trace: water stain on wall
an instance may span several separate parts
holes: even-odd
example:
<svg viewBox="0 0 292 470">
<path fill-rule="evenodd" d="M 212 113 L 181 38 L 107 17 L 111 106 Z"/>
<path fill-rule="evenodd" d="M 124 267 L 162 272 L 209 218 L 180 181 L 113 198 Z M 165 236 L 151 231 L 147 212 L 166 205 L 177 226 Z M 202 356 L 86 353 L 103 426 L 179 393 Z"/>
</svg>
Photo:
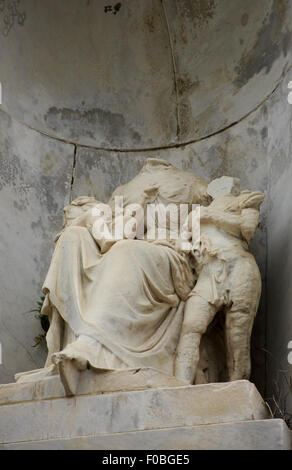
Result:
<svg viewBox="0 0 292 470">
<path fill-rule="evenodd" d="M 54 132 L 58 132 L 70 129 L 70 137 L 72 140 L 77 139 L 81 136 L 89 137 L 93 139 L 96 137 L 96 133 L 100 133 L 103 137 L 104 141 L 112 142 L 113 136 L 116 141 L 120 139 L 121 143 L 125 140 L 125 137 L 129 136 L 136 144 L 141 141 L 141 137 L 138 132 L 137 132 L 127 125 L 124 116 L 120 113 L 115 113 L 99 108 L 95 108 L 83 110 L 79 108 L 74 109 L 66 108 L 58 108 L 54 106 L 49 109 L 44 118 L 47 124 Z"/>
<path fill-rule="evenodd" d="M 195 22 L 199 24 L 208 23 L 208 21 L 214 17 L 214 11 L 216 7 L 216 3 L 215 0 L 199 0 L 195 1 L 189 0 L 181 0 L 180 5 L 180 10 L 182 15 L 191 17 Z"/>
<path fill-rule="evenodd" d="M 235 69 L 237 75 L 233 83 L 238 89 L 247 84 L 250 79 L 264 70 L 266 74 L 269 73 L 273 65 L 282 54 L 286 57 L 292 41 L 292 35 L 291 26 L 287 29 L 287 18 L 289 6 L 289 0 L 274 0 L 271 12 L 268 18 L 263 20 L 263 24 L 257 35 L 257 37 L 253 47 L 244 53 Z M 247 17 L 242 18 L 242 24 L 247 22 Z"/>
</svg>

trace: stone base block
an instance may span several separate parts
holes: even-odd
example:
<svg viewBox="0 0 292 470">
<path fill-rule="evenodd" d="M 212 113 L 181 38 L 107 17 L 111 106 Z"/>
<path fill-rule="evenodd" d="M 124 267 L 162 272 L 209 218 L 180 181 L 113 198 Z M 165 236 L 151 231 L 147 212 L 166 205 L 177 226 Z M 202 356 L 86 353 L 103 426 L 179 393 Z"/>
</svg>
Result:
<svg viewBox="0 0 292 470">
<path fill-rule="evenodd" d="M 268 419 L 243 422 L 172 428 L 142 431 L 95 435 L 22 442 L 0 445 L 0 449 L 5 450 L 151 450 L 258 450 L 291 450 L 290 432 L 282 419 Z"/>
<path fill-rule="evenodd" d="M 138 369 L 131 369 L 111 371 L 94 371 L 91 369 L 81 372 L 77 389 L 75 395 L 88 395 L 122 391 L 127 391 L 140 390 L 165 387 L 179 387 L 187 384 L 174 377 L 152 368 L 140 368 Z M 42 369 L 39 371 L 33 371 L 16 375 L 17 383 L 6 384 L 0 385 L 0 405 L 25 401 L 42 400 L 53 398 L 62 398 L 67 396 L 59 375 L 55 375 L 39 378 L 46 369 Z"/>
<path fill-rule="evenodd" d="M 184 448 L 190 445 L 181 440 L 177 441 L 175 436 L 182 430 L 186 436 L 197 435 L 198 429 L 208 434 L 208 425 L 215 424 L 249 422 L 268 418 L 269 414 L 264 402 L 253 384 L 245 380 L 228 383 L 177 386 L 176 379 L 150 369 L 136 371 L 128 371 L 99 376 L 101 382 L 98 389 L 98 379 L 94 385 L 95 393 L 78 395 L 73 397 L 64 397 L 64 391 L 57 376 L 38 382 L 20 383 L 0 386 L 0 442 L 5 445 L 16 445 L 18 441 L 30 445 L 37 441 L 55 443 L 60 447 L 69 440 L 73 442 L 92 442 L 93 446 L 103 446 L 102 442 L 113 442 L 109 445 L 125 448 L 129 445 L 141 446 L 143 442 L 142 432 L 149 437 L 149 445 L 156 445 L 152 438 L 154 430 L 161 439 L 161 445 L 165 446 L 168 438 Z M 129 383 L 140 390 L 111 391 L 123 387 L 129 387 Z M 118 444 L 122 435 L 126 439 L 125 443 Z M 133 442 L 130 436 L 141 435 L 141 441 L 136 436 Z M 191 443 L 189 436 L 185 442 Z"/>
<path fill-rule="evenodd" d="M 244 380 L 227 383 L 204 384 L 192 386 L 184 384 L 152 368 L 83 375 L 76 396 L 66 397 L 59 376 L 54 375 L 38 381 L 25 381 L 32 378 L 23 378 L 24 382 L 0 386 L 0 446 L 4 449 L 150 449 L 183 449 L 288 448 L 290 435 L 283 420 L 270 420 L 267 408 L 255 386 L 248 381 Z"/>
</svg>

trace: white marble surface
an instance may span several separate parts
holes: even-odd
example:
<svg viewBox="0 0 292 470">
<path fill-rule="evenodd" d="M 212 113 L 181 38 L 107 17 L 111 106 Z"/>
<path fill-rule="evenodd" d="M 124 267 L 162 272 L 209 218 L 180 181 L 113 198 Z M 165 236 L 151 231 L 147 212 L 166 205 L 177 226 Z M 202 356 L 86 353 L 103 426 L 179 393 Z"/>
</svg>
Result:
<svg viewBox="0 0 292 470">
<path fill-rule="evenodd" d="M 166 387 L 177 387 L 185 385 L 185 383 L 160 371 L 150 368 L 143 368 L 141 369 L 134 369 L 114 371 L 97 372 L 90 369 L 80 373 L 80 378 L 76 392 L 76 395 L 100 394 L 105 393 L 123 391 L 151 389 Z M 52 398 L 61 398 L 66 396 L 64 387 L 62 383 L 59 375 L 54 375 L 43 378 L 44 379 L 33 380 L 34 376 L 32 373 L 21 377 L 22 382 L 0 385 L 0 406 L 5 404 L 30 401 L 35 400 L 46 400 Z M 45 371 L 49 369 L 44 369 L 40 371 Z"/>
<path fill-rule="evenodd" d="M 270 420 L 259 420 L 236 423 L 231 423 L 184 427 L 144 431 L 97 435 L 91 435 L 82 437 L 42 440 L 27 442 L 12 443 L 0 445 L 0 450 L 126 450 L 240 450 L 291 450 L 291 432 L 280 418 Z"/>
<path fill-rule="evenodd" d="M 167 428 L 237 422 L 266 419 L 269 415 L 268 411 L 260 395 L 253 384 L 247 381 L 237 381 L 230 383 L 205 384 L 203 385 L 152 389 L 136 391 L 119 392 L 91 395 L 76 396 L 71 398 L 59 398 L 4 404 L 0 408 L 0 443 L 57 439 L 63 439 L 102 434 L 108 434 L 149 430 Z"/>
</svg>

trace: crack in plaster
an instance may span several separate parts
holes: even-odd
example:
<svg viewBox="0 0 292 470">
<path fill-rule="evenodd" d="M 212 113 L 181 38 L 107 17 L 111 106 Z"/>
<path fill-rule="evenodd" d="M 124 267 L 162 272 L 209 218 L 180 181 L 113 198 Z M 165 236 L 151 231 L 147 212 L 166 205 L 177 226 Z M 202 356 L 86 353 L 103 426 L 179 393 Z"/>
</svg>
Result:
<svg viewBox="0 0 292 470">
<path fill-rule="evenodd" d="M 176 115 L 177 125 L 176 134 L 176 138 L 178 141 L 180 134 L 180 125 L 179 104 L 178 88 L 177 77 L 177 72 L 175 59 L 174 54 L 174 49 L 173 44 L 170 27 L 167 14 L 165 5 L 164 0 L 161 0 L 161 2 L 163 13 L 165 19 L 170 49 L 172 62 L 173 76 L 174 83 L 174 87 L 176 99 Z"/>
<path fill-rule="evenodd" d="M 70 192 L 69 201 L 71 204 L 72 200 L 73 192 L 73 188 L 75 180 L 76 173 L 77 155 L 77 146 L 78 145 L 74 144 L 74 153 L 73 157 L 72 174 L 70 188 Z"/>
</svg>

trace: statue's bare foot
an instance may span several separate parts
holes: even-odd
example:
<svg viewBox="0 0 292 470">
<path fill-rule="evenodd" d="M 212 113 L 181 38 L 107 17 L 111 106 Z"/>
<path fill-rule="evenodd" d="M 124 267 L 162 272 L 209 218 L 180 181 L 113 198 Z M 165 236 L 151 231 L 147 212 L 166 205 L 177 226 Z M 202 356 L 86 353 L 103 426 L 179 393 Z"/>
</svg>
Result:
<svg viewBox="0 0 292 470">
<path fill-rule="evenodd" d="M 70 345 L 63 351 L 59 352 L 52 355 L 52 359 L 53 363 L 57 365 L 60 377 L 65 390 L 67 396 L 71 396 L 76 394 L 80 375 L 81 371 L 87 369 L 87 360 L 84 359 L 75 354 L 71 354 Z"/>
<path fill-rule="evenodd" d="M 74 342 L 67 345 L 64 350 L 53 354 L 51 358 L 53 363 L 58 366 L 58 369 L 62 383 L 65 389 L 66 395 L 70 396 L 76 394 L 80 375 L 81 371 L 86 370 L 88 366 L 88 362 L 86 358 L 84 358 L 82 354 L 82 349 L 80 352 L 80 339 Z"/>
<path fill-rule="evenodd" d="M 71 396 L 76 394 L 78 386 L 80 374 L 80 370 L 76 366 L 74 363 L 75 361 L 70 359 L 64 358 L 59 358 L 58 365 L 59 372 L 61 381 L 64 387 L 67 396 Z"/>
<path fill-rule="evenodd" d="M 82 353 L 82 343 L 80 346 L 80 341 L 79 339 L 69 344 L 62 351 L 52 354 L 52 362 L 57 365 L 62 383 L 65 389 L 66 395 L 70 396 L 72 395 L 76 395 L 79 379 L 81 371 L 87 370 L 88 365 L 88 361 L 84 357 Z"/>
</svg>

